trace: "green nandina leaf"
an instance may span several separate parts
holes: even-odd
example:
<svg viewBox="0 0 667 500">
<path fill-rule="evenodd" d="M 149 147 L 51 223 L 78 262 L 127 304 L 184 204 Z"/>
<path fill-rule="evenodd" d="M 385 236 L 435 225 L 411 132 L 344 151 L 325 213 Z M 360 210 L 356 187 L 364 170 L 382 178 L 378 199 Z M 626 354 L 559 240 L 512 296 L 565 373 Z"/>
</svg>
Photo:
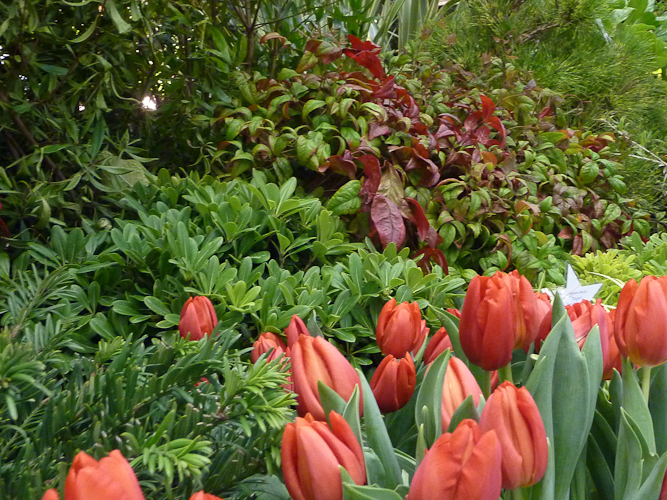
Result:
<svg viewBox="0 0 667 500">
<path fill-rule="evenodd" d="M 626 184 L 625 183 L 620 176 L 613 176 L 608 179 L 608 180 L 610 184 L 615 191 L 620 194 L 624 194 L 626 192 L 627 188 Z"/>
<path fill-rule="evenodd" d="M 326 102 L 322 100 L 310 99 L 312 100 L 307 101 L 303 108 L 302 115 L 303 120 L 306 121 L 309 114 L 316 109 L 318 109 L 326 105 Z"/>
<path fill-rule="evenodd" d="M 353 180 L 348 182 L 336 191 L 326 204 L 326 208 L 331 211 L 334 215 L 345 215 L 357 213 L 361 206 L 361 199 L 359 195 L 361 187 L 361 182 L 358 180 Z"/>
<path fill-rule="evenodd" d="M 598 165 L 594 162 L 588 162 L 581 167 L 580 174 L 581 181 L 585 184 L 589 184 L 596 180 L 599 174 L 599 169 Z"/>
</svg>

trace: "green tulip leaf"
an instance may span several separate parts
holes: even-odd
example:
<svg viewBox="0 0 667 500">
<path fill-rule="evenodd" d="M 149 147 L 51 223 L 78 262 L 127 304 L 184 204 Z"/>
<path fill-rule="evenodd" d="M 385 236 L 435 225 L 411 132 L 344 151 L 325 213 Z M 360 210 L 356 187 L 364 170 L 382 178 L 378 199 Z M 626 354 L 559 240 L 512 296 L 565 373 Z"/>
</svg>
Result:
<svg viewBox="0 0 667 500">
<path fill-rule="evenodd" d="M 459 336 L 459 319 L 450 313 L 442 310 L 439 308 L 432 307 L 430 311 L 433 311 L 440 322 L 446 330 L 452 344 L 454 354 L 468 365 L 470 364 L 461 347 Z"/>
<path fill-rule="evenodd" d="M 421 462 L 425 456 L 427 449 L 427 445 L 424 436 L 424 426 L 423 424 L 419 426 L 416 449 L 415 458 L 415 462 L 416 468 L 417 470 Z"/>
<path fill-rule="evenodd" d="M 450 423 L 446 431 L 450 433 L 454 431 L 461 421 L 465 419 L 472 419 L 479 422 L 480 415 L 473 401 L 472 395 L 469 395 L 458 407 L 452 416 Z"/>
<path fill-rule="evenodd" d="M 637 374 L 630 360 L 626 358 L 623 362 L 622 378 L 623 382 L 623 398 L 622 407 L 636 424 L 641 435 L 641 439 L 647 443 L 650 454 L 656 454 L 656 446 L 651 415 L 645 398 L 639 385 Z"/>
<path fill-rule="evenodd" d="M 445 374 L 450 356 L 450 351 L 448 348 L 436 358 L 431 365 L 420 387 L 415 410 L 415 419 L 418 426 L 424 425 L 424 435 L 428 447 L 432 446 L 435 441 L 442 433 L 441 413 L 442 395 Z"/>
<path fill-rule="evenodd" d="M 360 443 L 363 443 L 361 429 L 359 410 L 359 399 L 360 389 L 358 385 L 355 387 L 351 396 L 344 408 L 342 415 L 350 426 L 355 435 Z"/>
<path fill-rule="evenodd" d="M 667 465 L 667 452 L 661 456 L 659 460 L 652 469 L 650 474 L 636 494 L 632 498 L 632 500 L 640 500 L 658 498 L 660 495 Z"/>
<path fill-rule="evenodd" d="M 401 474 L 397 459 L 380 411 L 369 384 L 361 370 L 357 369 L 362 385 L 364 408 L 364 423 L 369 447 L 373 449 L 384 465 L 386 472 L 386 477 L 387 483 L 382 485 L 393 489 L 401 483 Z"/>
<path fill-rule="evenodd" d="M 614 479 L 608 462 L 593 434 L 590 434 L 588 439 L 587 448 L 587 460 L 586 464 L 592 480 L 599 494 L 599 498 L 608 498 L 610 499 L 614 497 Z"/>
<path fill-rule="evenodd" d="M 623 383 L 621 375 L 618 371 L 615 370 L 609 385 L 609 399 L 611 404 L 614 417 L 614 428 L 617 433 L 620 426 L 621 416 L 621 410 L 623 402 Z"/>
<path fill-rule="evenodd" d="M 366 466 L 367 484 L 387 484 L 386 470 L 382 462 L 372 448 L 364 448 L 364 458 Z"/>
<path fill-rule="evenodd" d="M 641 445 L 639 439 L 633 430 L 627 418 L 627 413 L 622 409 L 621 422 L 619 432 L 615 463 L 615 475 L 614 479 L 615 489 L 615 500 L 627 500 L 633 498 L 638 491 L 641 483 L 642 473 L 642 454 Z"/>
<path fill-rule="evenodd" d="M 654 431 L 657 453 L 662 454 L 667 451 L 667 363 L 652 369 L 652 380 L 649 399 L 649 407 Z"/>
</svg>

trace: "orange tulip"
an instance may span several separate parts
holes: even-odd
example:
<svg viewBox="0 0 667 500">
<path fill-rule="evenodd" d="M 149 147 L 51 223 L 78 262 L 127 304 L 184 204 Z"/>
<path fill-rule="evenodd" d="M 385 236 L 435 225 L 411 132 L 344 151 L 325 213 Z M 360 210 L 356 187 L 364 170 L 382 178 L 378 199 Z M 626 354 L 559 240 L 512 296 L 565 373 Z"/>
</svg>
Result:
<svg viewBox="0 0 667 500">
<path fill-rule="evenodd" d="M 287 348 L 281 338 L 270 332 L 263 332 L 253 345 L 253 349 L 251 353 L 251 359 L 254 364 L 257 361 L 261 355 L 271 351 L 266 361 L 272 361 L 284 354 Z"/>
<path fill-rule="evenodd" d="M 64 495 L 66 500 L 145 500 L 134 471 L 119 450 L 112 450 L 108 456 L 97 461 L 82 451 L 77 454 L 66 478 Z"/>
<path fill-rule="evenodd" d="M 623 356 L 630 358 L 632 362 L 640 366 L 651 367 L 659 365 L 667 361 L 667 277 L 646 276 L 638 283 L 632 279 L 626 283 L 621 292 L 614 320 L 615 338 L 618 348 Z"/>
<path fill-rule="evenodd" d="M 340 395 L 347 402 L 351 396 L 355 386 L 359 385 L 361 389 L 359 376 L 350 363 L 340 352 L 336 347 L 322 337 L 313 337 L 301 334 L 291 349 L 291 358 L 292 376 L 298 404 L 297 411 L 301 417 L 310 412 L 316 420 L 325 420 L 325 415 L 319 397 L 318 384 L 320 380 Z M 360 393 L 360 411 L 362 411 L 362 399 Z"/>
<path fill-rule="evenodd" d="M 425 339 L 428 331 L 422 318 L 417 302 L 410 303 L 406 302 L 397 305 L 396 299 L 392 298 L 385 305 L 381 311 L 376 329 L 376 338 L 378 346 L 384 355 L 392 355 L 397 358 L 403 357 L 406 352 L 415 352 L 419 350 Z"/>
<path fill-rule="evenodd" d="M 542 345 L 551 330 L 552 324 L 552 305 L 550 297 L 545 293 L 539 292 L 535 292 L 537 300 L 537 314 L 538 318 L 541 318 L 539 324 L 538 333 L 534 341 L 535 345 L 535 352 L 539 353 Z M 529 345 L 525 350 L 528 351 Z"/>
<path fill-rule="evenodd" d="M 476 276 L 471 281 L 466 294 L 461 314 L 459 329 L 459 336 L 462 348 L 465 354 L 470 361 L 488 371 L 494 370 L 506 366 L 511 360 L 515 342 L 515 316 L 512 291 L 505 281 L 497 274 L 491 277 Z"/>
<path fill-rule="evenodd" d="M 221 498 L 211 494 L 206 493 L 203 491 L 199 491 L 191 496 L 189 500 L 222 500 Z"/>
<path fill-rule="evenodd" d="M 296 417 L 296 422 L 287 424 L 283 435 L 281 449 L 282 468 L 285 484 L 293 500 L 342 500 L 342 485 L 339 465 L 344 468 L 356 484 L 363 485 L 366 481 L 366 471 L 362 448 L 349 425 L 342 416 L 333 411 L 329 413 L 330 426 L 324 422 L 316 421 L 309 413 L 303 418 Z"/>
<path fill-rule="evenodd" d="M 400 359 L 396 359 L 391 355 L 386 356 L 374 373 L 370 381 L 370 385 L 380 410 L 384 413 L 388 413 L 396 411 L 405 406 L 409 401 L 413 395 L 416 383 L 416 369 L 411 355 L 408 352 L 405 357 Z"/>
<path fill-rule="evenodd" d="M 423 360 L 425 364 L 430 364 L 441 354 L 448 348 L 453 352 L 453 346 L 445 328 L 441 327 L 433 336 L 429 341 L 423 355 Z"/>
<path fill-rule="evenodd" d="M 506 380 L 490 396 L 483 409 L 480 421 L 480 427 L 483 432 L 494 430 L 498 436 L 502 450 L 502 487 L 511 490 L 532 485 L 542 478 L 546 470 L 548 458 L 548 449 L 546 433 L 540 413 L 531 395 L 525 387 L 519 389 Z"/>
<path fill-rule="evenodd" d="M 603 359 L 604 374 L 611 376 L 614 367 L 620 370 L 621 359 L 619 355 L 612 359 L 612 349 L 618 350 L 613 339 L 613 322 L 610 315 L 602 305 L 600 298 L 598 301 L 594 304 L 586 300 L 573 305 L 566 306 L 566 310 L 571 321 L 575 334 L 575 338 L 581 350 L 587 339 L 587 337 L 594 325 L 598 325 L 599 329 Z M 610 345 L 613 340 L 614 346 Z"/>
<path fill-rule="evenodd" d="M 483 433 L 474 420 L 466 419 L 461 422 L 453 433 L 446 433 L 440 436 L 425 456 L 415 473 L 406 500 L 498 500 L 501 493 L 501 453 L 499 441 L 494 431 Z"/>
<path fill-rule="evenodd" d="M 442 397 L 441 414 L 442 426 L 443 432 L 447 430 L 451 421 L 453 414 L 460 405 L 469 395 L 473 395 L 473 403 L 477 406 L 483 393 L 475 378 L 468 368 L 465 363 L 458 358 L 452 356 L 449 360 L 444 380 Z"/>
<path fill-rule="evenodd" d="M 182 309 L 179 324 L 179 333 L 181 337 L 188 338 L 188 333 L 190 340 L 197 341 L 210 334 L 218 323 L 217 315 L 210 300 L 206 297 L 202 296 L 188 298 Z"/>
<path fill-rule="evenodd" d="M 302 319 L 296 315 L 293 315 L 289 325 L 285 330 L 285 332 L 287 339 L 287 346 L 291 348 L 293 344 L 297 341 L 300 335 L 303 334 L 310 336 L 310 333 Z"/>
<path fill-rule="evenodd" d="M 42 500 L 59 500 L 59 495 L 56 489 L 52 488 L 47 490 L 44 494 L 42 498 Z"/>
</svg>

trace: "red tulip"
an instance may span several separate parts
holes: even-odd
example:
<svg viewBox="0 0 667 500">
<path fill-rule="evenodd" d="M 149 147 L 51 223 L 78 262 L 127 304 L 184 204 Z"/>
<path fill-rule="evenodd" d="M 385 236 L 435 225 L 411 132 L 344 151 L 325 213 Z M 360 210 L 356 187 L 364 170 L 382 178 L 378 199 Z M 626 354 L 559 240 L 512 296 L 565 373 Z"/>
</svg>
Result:
<svg viewBox="0 0 667 500">
<path fill-rule="evenodd" d="M 396 359 L 391 355 L 386 356 L 374 373 L 371 379 L 370 385 L 380 410 L 384 413 L 388 413 L 396 411 L 405 406 L 409 401 L 413 395 L 416 383 L 416 369 L 411 356 L 408 352 L 405 357 L 400 359 Z"/>
<path fill-rule="evenodd" d="M 44 494 L 42 498 L 42 500 L 59 500 L 59 495 L 56 489 L 52 488 L 47 490 Z"/>
<path fill-rule="evenodd" d="M 666 473 L 663 479 L 662 487 L 661 488 L 660 495 L 658 500 L 667 500 L 667 473 Z"/>
<path fill-rule="evenodd" d="M 221 498 L 211 494 L 206 493 L 203 491 L 199 491 L 191 496 L 189 500 L 222 500 Z"/>
<path fill-rule="evenodd" d="M 441 327 L 433 336 L 429 341 L 423 355 L 423 360 L 425 364 L 430 364 L 441 354 L 448 348 L 453 352 L 453 346 L 445 328 Z"/>
<path fill-rule="evenodd" d="M 468 368 L 465 363 L 458 358 L 452 356 L 449 360 L 444 380 L 442 397 L 441 414 L 443 432 L 447 430 L 451 421 L 453 414 L 460 405 L 469 395 L 473 395 L 473 403 L 477 406 L 483 393 L 475 378 Z"/>
<path fill-rule="evenodd" d="M 587 339 L 587 337 L 594 325 L 598 325 L 599 328 L 603 360 L 603 369 L 605 373 L 613 373 L 614 361 L 610 356 L 610 338 L 613 337 L 613 323 L 609 314 L 601 304 L 601 299 L 597 299 L 599 300 L 594 304 L 586 300 L 573 305 L 566 306 L 566 310 L 570 318 L 575 334 L 575 338 L 581 350 Z M 620 355 L 616 360 L 620 362 Z"/>
<path fill-rule="evenodd" d="M 298 404 L 297 410 L 299 415 L 303 416 L 307 413 L 311 413 L 316 420 L 325 420 L 325 415 L 319 399 L 318 384 L 320 380 L 340 395 L 344 400 L 348 401 L 356 385 L 360 385 L 359 376 L 350 363 L 340 352 L 336 347 L 322 337 L 313 337 L 301 334 L 291 349 L 291 358 L 292 376 Z M 360 411 L 362 411 L 362 399 L 360 393 Z"/>
<path fill-rule="evenodd" d="M 112 450 L 108 456 L 97 461 L 82 451 L 76 455 L 65 482 L 65 500 L 145 500 L 134 472 L 130 465 L 119 450 Z"/>
<path fill-rule="evenodd" d="M 550 332 L 552 327 L 552 305 L 550 297 L 545 293 L 539 292 L 535 292 L 537 300 L 537 315 L 540 319 L 538 333 L 534 341 L 535 347 L 535 352 L 538 354 L 543 343 Z"/>
<path fill-rule="evenodd" d="M 632 362 L 640 366 L 651 367 L 659 365 L 667 361 L 667 277 L 646 276 L 638 283 L 632 279 L 626 283 L 621 292 L 619 299 L 614 321 L 615 325 L 615 337 L 618 348 L 623 356 L 630 358 Z"/>
<path fill-rule="evenodd" d="M 429 330 L 425 327 L 425 321 L 422 320 L 420 309 L 416 302 L 411 303 L 405 302 L 397 305 L 396 299 L 392 298 L 385 305 L 381 311 L 376 329 L 376 338 L 378 346 L 384 355 L 392 355 L 397 358 L 403 357 L 406 352 L 415 352 L 420 349 Z"/>
<path fill-rule="evenodd" d="M 461 422 L 453 433 L 446 433 L 440 436 L 425 456 L 415 473 L 406 500 L 498 500 L 501 493 L 501 453 L 499 441 L 494 431 L 483 433 L 474 420 L 466 419 Z"/>
<path fill-rule="evenodd" d="M 287 339 L 287 347 L 291 348 L 293 344 L 297 341 L 300 335 L 303 334 L 310 336 L 310 333 L 302 319 L 296 315 L 293 315 L 289 325 L 285 330 L 285 332 Z"/>
<path fill-rule="evenodd" d="M 540 324 L 543 318 L 542 311 L 538 305 L 538 299 L 529 281 L 515 270 L 508 274 L 498 271 L 496 275 L 500 274 L 503 279 L 510 287 L 513 293 L 515 313 L 515 348 L 521 347 L 527 350 L 539 333 Z"/>
<path fill-rule="evenodd" d="M 525 387 L 519 389 L 506 380 L 490 396 L 483 409 L 480 421 L 480 427 L 483 432 L 494 430 L 498 436 L 502 450 L 502 487 L 511 490 L 532 485 L 542 478 L 546 470 L 548 458 L 548 449 L 546 433 L 540 413 L 531 395 Z"/>
<path fill-rule="evenodd" d="M 614 321 L 616 309 L 612 309 L 609 313 L 609 317 L 611 321 L 612 326 L 609 332 L 609 364 L 603 373 L 603 380 L 610 380 L 613 376 L 614 368 L 620 373 L 622 372 L 622 357 L 615 339 L 614 330 Z"/>
<path fill-rule="evenodd" d="M 479 276 L 474 277 L 471 281 L 466 294 L 461 314 L 459 329 L 459 335 L 462 349 L 470 361 L 488 371 L 494 370 L 506 366 L 511 360 L 515 342 L 515 316 L 512 290 L 497 273 L 493 277 Z"/>
<path fill-rule="evenodd" d="M 211 302 L 207 297 L 201 296 L 188 298 L 182 309 L 179 324 L 179 333 L 181 337 L 188 338 L 188 333 L 190 340 L 197 341 L 210 334 L 218 322 L 216 313 Z"/>
<path fill-rule="evenodd" d="M 271 351 L 266 361 L 272 361 L 284 354 L 287 349 L 284 342 L 277 335 L 270 332 L 263 332 L 253 345 L 253 349 L 251 353 L 251 359 L 254 364 L 257 361 L 261 355 Z"/>
<path fill-rule="evenodd" d="M 283 435 L 281 448 L 282 468 L 285 484 L 293 500 L 341 500 L 343 495 L 341 477 L 339 466 L 344 468 L 356 484 L 363 485 L 366 481 L 366 473 L 363 452 L 361 446 L 350 427 L 343 417 L 333 411 L 329 413 L 330 426 L 321 421 L 316 421 L 309 413 L 303 418 L 297 417 L 296 422 L 287 424 Z"/>
</svg>

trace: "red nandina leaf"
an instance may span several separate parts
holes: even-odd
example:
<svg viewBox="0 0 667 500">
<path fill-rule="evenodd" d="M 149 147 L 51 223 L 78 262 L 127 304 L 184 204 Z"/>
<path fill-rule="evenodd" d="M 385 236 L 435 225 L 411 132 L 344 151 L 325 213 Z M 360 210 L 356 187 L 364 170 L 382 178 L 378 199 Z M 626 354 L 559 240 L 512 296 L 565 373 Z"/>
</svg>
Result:
<svg viewBox="0 0 667 500">
<path fill-rule="evenodd" d="M 484 151 L 480 153 L 485 163 L 492 163 L 494 167 L 498 164 L 498 159 L 495 154 L 491 153 L 487 151 Z"/>
<path fill-rule="evenodd" d="M 317 50 L 322 43 L 322 41 L 320 40 L 316 40 L 312 39 L 307 42 L 307 43 L 305 47 L 305 51 L 315 54 Z"/>
<path fill-rule="evenodd" d="M 351 43 L 352 49 L 360 51 L 375 51 L 379 52 L 382 48 L 380 46 L 375 44 L 370 41 L 366 41 L 362 42 L 360 39 L 353 35 L 347 35 L 348 39 Z"/>
<path fill-rule="evenodd" d="M 539 119 L 541 119 L 545 117 L 553 115 L 553 109 L 551 106 L 547 106 L 542 109 L 539 115 Z"/>
<path fill-rule="evenodd" d="M 430 261 L 432 260 L 443 269 L 446 275 L 448 275 L 448 264 L 445 256 L 441 249 L 425 248 L 414 254 L 413 259 L 415 259 L 421 255 L 423 255 L 422 259 L 419 260 L 418 265 L 425 273 L 430 273 L 431 271 Z"/>
<path fill-rule="evenodd" d="M 379 124 L 376 122 L 371 122 L 369 125 L 368 139 L 371 140 L 375 139 L 377 137 L 390 134 L 390 130 L 388 126 Z"/>
<path fill-rule="evenodd" d="M 464 122 L 464 127 L 466 131 L 471 131 L 476 129 L 479 123 L 482 118 L 482 112 L 476 111 L 467 116 Z"/>
<path fill-rule="evenodd" d="M 421 241 L 426 241 L 429 232 L 430 226 L 429 222 L 425 215 L 424 211 L 418 201 L 412 198 L 406 198 L 406 201 L 412 205 L 414 209 L 413 212 L 414 220 L 417 226 L 418 234 Z"/>
<path fill-rule="evenodd" d="M 495 111 L 495 104 L 491 99 L 484 95 L 480 95 L 481 100 L 482 104 L 482 113 L 483 121 L 486 122 L 492 117 Z"/>
<path fill-rule="evenodd" d="M 374 91 L 372 97 L 379 99 L 391 99 L 395 97 L 396 93 L 395 89 L 396 85 L 395 84 L 394 77 L 390 76 Z"/>
<path fill-rule="evenodd" d="M 345 156 L 335 155 L 330 157 L 329 160 L 319 167 L 318 171 L 323 172 L 329 168 L 338 173 L 348 176 L 351 180 L 355 179 L 356 170 L 356 166 L 350 154 L 348 159 L 347 154 Z"/>
<path fill-rule="evenodd" d="M 355 60 L 357 63 L 366 68 L 378 79 L 385 79 L 386 77 L 382 64 L 377 54 L 367 51 L 361 52 L 355 55 L 348 50 L 343 52 L 348 56 Z"/>
<path fill-rule="evenodd" d="M 365 178 L 360 192 L 360 196 L 367 196 L 367 202 L 369 202 L 376 194 L 382 178 L 381 169 L 379 161 L 375 156 L 369 155 L 364 155 L 357 159 L 363 164 Z"/>
<path fill-rule="evenodd" d="M 401 246 L 405 238 L 405 227 L 401 213 L 396 204 L 381 194 L 376 194 L 371 209 L 371 218 L 378 232 L 383 248 L 386 248 L 389 243 L 394 242 L 398 248 Z"/>
<path fill-rule="evenodd" d="M 499 117 L 494 116 L 485 122 L 499 132 L 502 138 L 501 142 L 500 147 L 504 147 L 506 140 L 506 130 Z"/>
</svg>

